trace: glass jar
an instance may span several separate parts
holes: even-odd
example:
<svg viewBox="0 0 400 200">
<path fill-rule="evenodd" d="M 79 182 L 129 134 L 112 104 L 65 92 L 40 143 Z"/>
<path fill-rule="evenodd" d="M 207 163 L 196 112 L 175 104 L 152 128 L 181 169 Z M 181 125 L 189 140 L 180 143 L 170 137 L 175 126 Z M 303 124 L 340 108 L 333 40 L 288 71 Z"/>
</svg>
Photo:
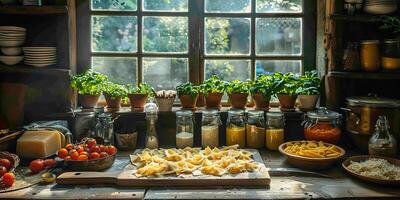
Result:
<svg viewBox="0 0 400 200">
<path fill-rule="evenodd" d="M 207 109 L 202 112 L 202 117 L 201 138 L 201 143 L 203 148 L 209 147 L 211 148 L 218 147 L 219 145 L 219 127 L 221 124 L 220 118 L 218 110 L 211 109 Z"/>
<path fill-rule="evenodd" d="M 178 148 L 193 147 L 194 130 L 193 117 L 193 113 L 190 111 L 186 110 L 176 111 L 176 147 Z"/>
<path fill-rule="evenodd" d="M 146 114 L 146 136 L 145 147 L 151 149 L 155 149 L 159 148 L 159 143 L 156 130 L 156 125 L 158 117 L 158 107 L 155 103 L 151 102 L 150 103 L 146 103 L 144 107 L 144 110 Z"/>
<path fill-rule="evenodd" d="M 387 40 L 384 40 L 383 44 L 382 63 L 382 68 L 388 70 L 393 70 L 400 69 L 400 40 L 396 39 L 391 39 Z"/>
<path fill-rule="evenodd" d="M 228 116 L 226 130 L 226 145 L 229 145 L 227 146 L 238 144 L 240 148 L 244 148 L 245 146 L 246 133 L 245 130 L 244 111 L 242 110 L 231 110 L 229 111 L 228 112 Z"/>
<path fill-rule="evenodd" d="M 365 71 L 371 71 L 371 72 L 375 71 L 379 71 L 381 62 L 380 59 L 380 53 L 379 44 L 380 44 L 378 40 L 366 40 L 361 42 L 360 54 L 361 62 L 361 69 Z"/>
<path fill-rule="evenodd" d="M 284 143 L 284 117 L 283 113 L 279 112 L 268 112 L 266 115 L 266 145 L 267 149 L 272 150 L 278 150 L 280 145 Z"/>
<path fill-rule="evenodd" d="M 347 71 L 356 71 L 360 69 L 360 58 L 358 48 L 358 43 L 356 42 L 348 42 L 347 45 L 346 49 L 344 50 L 343 61 L 343 69 Z"/>
<path fill-rule="evenodd" d="M 249 110 L 248 113 L 246 129 L 246 141 L 247 147 L 254 148 L 260 148 L 264 147 L 265 143 L 265 126 L 264 111 L 256 110 Z"/>
<path fill-rule="evenodd" d="M 341 124 L 340 119 L 341 121 L 341 115 L 336 112 L 328 110 L 327 108 L 322 107 L 315 111 L 307 112 L 306 120 L 303 122 L 304 130 L 304 135 L 307 140 L 312 140 L 321 141 L 333 144 L 337 144 L 339 142 L 341 134 L 341 130 L 340 128 Z"/>
<path fill-rule="evenodd" d="M 114 144 L 114 136 L 113 123 L 112 114 L 108 113 L 103 113 L 98 116 L 98 120 L 96 126 L 95 136 L 94 138 L 99 144 L 112 145 Z"/>
<path fill-rule="evenodd" d="M 390 134 L 389 129 L 389 124 L 388 120 L 386 116 L 379 116 L 378 121 L 377 119 L 375 132 L 370 138 L 368 147 L 370 156 L 371 155 L 387 157 L 395 157 L 397 152 L 397 143 L 395 138 Z"/>
</svg>

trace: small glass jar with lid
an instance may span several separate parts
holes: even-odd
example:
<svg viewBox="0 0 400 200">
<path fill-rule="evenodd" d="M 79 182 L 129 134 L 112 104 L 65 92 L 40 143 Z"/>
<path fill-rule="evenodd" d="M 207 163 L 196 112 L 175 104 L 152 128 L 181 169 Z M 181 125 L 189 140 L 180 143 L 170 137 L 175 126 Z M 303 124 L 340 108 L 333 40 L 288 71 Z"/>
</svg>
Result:
<svg viewBox="0 0 400 200">
<path fill-rule="evenodd" d="M 231 146 L 229 145 L 234 145 L 238 144 L 240 148 L 244 148 L 245 146 L 246 133 L 245 130 L 244 111 L 242 110 L 231 110 L 229 111 L 228 112 L 228 116 L 226 128 L 226 145 Z"/>
<path fill-rule="evenodd" d="M 310 140 L 322 141 L 333 144 L 338 144 L 341 136 L 341 115 L 336 112 L 328 110 L 327 108 L 322 107 L 317 110 L 308 112 L 307 112 L 305 121 L 303 122 L 305 139 Z"/>
<path fill-rule="evenodd" d="M 266 145 L 267 149 L 272 150 L 278 150 L 280 145 L 285 142 L 284 141 L 284 117 L 283 113 L 279 112 L 268 112 L 266 115 Z"/>
<path fill-rule="evenodd" d="M 344 50 L 343 59 L 343 69 L 347 71 L 356 71 L 360 69 L 360 59 L 358 47 L 358 43 L 356 42 L 349 42 L 348 41 L 347 46 Z"/>
<path fill-rule="evenodd" d="M 220 116 L 219 115 L 219 111 L 215 109 L 205 109 L 207 110 L 203 110 L 202 115 L 201 138 L 201 143 L 203 148 L 208 147 L 212 148 L 220 146 L 219 145 L 219 128 L 221 124 Z"/>
<path fill-rule="evenodd" d="M 193 147 L 194 129 L 193 117 L 193 113 L 191 111 L 187 110 L 181 110 L 176 112 L 176 147 L 178 148 Z"/>
<path fill-rule="evenodd" d="M 365 71 L 372 71 L 370 72 L 378 71 L 380 68 L 381 62 L 379 44 L 380 44 L 379 40 L 363 40 L 365 41 L 361 41 L 360 54 L 361 62 L 361 69 Z"/>
<path fill-rule="evenodd" d="M 382 62 L 382 68 L 388 70 L 395 70 L 400 69 L 400 40 L 398 39 L 389 39 L 383 41 L 383 45 Z"/>
<path fill-rule="evenodd" d="M 250 110 L 248 112 L 246 128 L 246 141 L 247 147 L 254 148 L 260 148 L 264 147 L 265 143 L 265 126 L 264 111 L 258 110 Z"/>
</svg>

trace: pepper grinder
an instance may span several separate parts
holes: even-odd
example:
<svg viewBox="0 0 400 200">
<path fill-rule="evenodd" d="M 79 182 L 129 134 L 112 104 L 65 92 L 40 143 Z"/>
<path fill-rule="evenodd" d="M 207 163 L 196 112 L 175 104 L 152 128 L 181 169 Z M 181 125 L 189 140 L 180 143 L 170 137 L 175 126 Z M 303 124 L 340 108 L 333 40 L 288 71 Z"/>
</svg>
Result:
<svg viewBox="0 0 400 200">
<path fill-rule="evenodd" d="M 158 108 L 157 104 L 154 103 L 152 99 L 151 98 L 150 102 L 145 104 L 144 109 L 144 110 L 146 114 L 146 139 L 145 144 L 146 148 L 152 149 L 156 149 L 160 146 L 159 145 L 158 139 L 156 131 L 156 126 L 158 115 Z"/>
</svg>

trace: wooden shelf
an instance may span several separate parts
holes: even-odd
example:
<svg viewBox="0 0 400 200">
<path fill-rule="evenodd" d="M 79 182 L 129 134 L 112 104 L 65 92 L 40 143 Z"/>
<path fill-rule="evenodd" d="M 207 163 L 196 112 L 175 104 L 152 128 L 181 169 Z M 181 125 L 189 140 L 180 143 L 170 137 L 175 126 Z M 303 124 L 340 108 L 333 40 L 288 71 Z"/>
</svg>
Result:
<svg viewBox="0 0 400 200">
<path fill-rule="evenodd" d="M 372 15 L 365 15 L 367 14 L 361 15 L 356 15 L 338 14 L 333 14 L 329 17 L 333 20 L 343 21 L 358 22 L 372 22 L 371 19 L 376 16 Z"/>
<path fill-rule="evenodd" d="M 332 71 L 328 73 L 328 76 L 346 79 L 363 79 L 367 80 L 369 79 L 380 80 L 378 79 L 387 80 L 400 80 L 400 71 L 396 71 L 390 72 L 386 71 L 382 72 L 346 72 L 336 71 Z"/>
<path fill-rule="evenodd" d="M 10 66 L 2 64 L 0 64 L 0 73 L 11 73 L 30 74 L 49 75 L 68 75 L 70 74 L 70 70 L 69 69 L 49 68 L 39 68 L 23 65 L 18 65 Z"/>
<path fill-rule="evenodd" d="M 12 6 L 0 6 L 0 14 L 7 14 L 26 15 L 42 15 L 57 14 L 61 14 L 68 13 L 68 8 L 65 6 L 29 6 L 16 5 Z"/>
</svg>

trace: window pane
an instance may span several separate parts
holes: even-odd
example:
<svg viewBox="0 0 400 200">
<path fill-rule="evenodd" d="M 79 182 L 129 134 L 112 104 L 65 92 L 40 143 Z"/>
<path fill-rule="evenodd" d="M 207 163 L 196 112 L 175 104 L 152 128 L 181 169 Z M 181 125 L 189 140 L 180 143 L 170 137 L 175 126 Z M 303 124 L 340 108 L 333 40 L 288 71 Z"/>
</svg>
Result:
<svg viewBox="0 0 400 200">
<path fill-rule="evenodd" d="M 137 10 L 137 0 L 91 0 L 92 4 L 92 10 L 104 10 L 123 11 L 133 11 Z"/>
<path fill-rule="evenodd" d="M 212 75 L 216 75 L 218 76 L 223 80 L 228 81 L 232 81 L 237 79 L 241 80 L 245 81 L 243 80 L 251 79 L 251 64 L 250 60 L 206 60 L 205 63 L 205 79 L 209 79 Z"/>
<path fill-rule="evenodd" d="M 303 2 L 302 0 L 256 0 L 256 8 L 257 12 L 262 12 L 266 13 L 270 12 L 274 13 L 282 13 L 289 12 L 293 13 L 293 12 L 297 13 L 302 12 L 302 8 Z"/>
<path fill-rule="evenodd" d="M 206 54 L 246 54 L 246 55 L 250 53 L 250 19 L 246 18 L 205 18 L 205 42 Z"/>
<path fill-rule="evenodd" d="M 137 59 L 135 58 L 113 57 L 92 57 L 92 66 L 94 70 L 107 75 L 109 78 L 109 80 L 120 84 L 126 84 L 130 83 L 132 84 L 136 84 L 137 78 Z"/>
<path fill-rule="evenodd" d="M 292 72 L 298 74 L 302 73 L 301 72 L 301 61 L 299 60 L 292 61 L 276 60 L 268 60 L 270 61 L 263 60 L 260 60 L 256 61 L 256 76 L 263 74 L 271 74 L 275 72 L 280 72 L 285 73 Z"/>
<path fill-rule="evenodd" d="M 206 12 L 223 13 L 231 13 L 244 12 L 249 13 L 251 10 L 251 4 L 250 0 L 205 0 L 205 4 Z"/>
<path fill-rule="evenodd" d="M 176 86 L 180 84 L 188 81 L 188 59 L 184 58 L 143 58 L 143 81 L 151 85 L 155 90 L 170 89 L 175 89 Z"/>
<path fill-rule="evenodd" d="M 165 11 L 180 12 L 184 12 L 188 11 L 188 0 L 144 0 L 144 10 L 147 11 Z"/>
<path fill-rule="evenodd" d="M 302 51 L 302 18 L 261 18 L 256 20 L 256 53 L 266 55 L 301 55 Z"/>
<path fill-rule="evenodd" d="M 143 40 L 143 46 L 145 52 L 161 52 L 182 53 L 188 51 L 188 17 L 144 17 Z"/>
<path fill-rule="evenodd" d="M 137 52 L 137 18 L 129 16 L 92 16 L 92 51 L 97 51 L 128 52 Z"/>
</svg>

